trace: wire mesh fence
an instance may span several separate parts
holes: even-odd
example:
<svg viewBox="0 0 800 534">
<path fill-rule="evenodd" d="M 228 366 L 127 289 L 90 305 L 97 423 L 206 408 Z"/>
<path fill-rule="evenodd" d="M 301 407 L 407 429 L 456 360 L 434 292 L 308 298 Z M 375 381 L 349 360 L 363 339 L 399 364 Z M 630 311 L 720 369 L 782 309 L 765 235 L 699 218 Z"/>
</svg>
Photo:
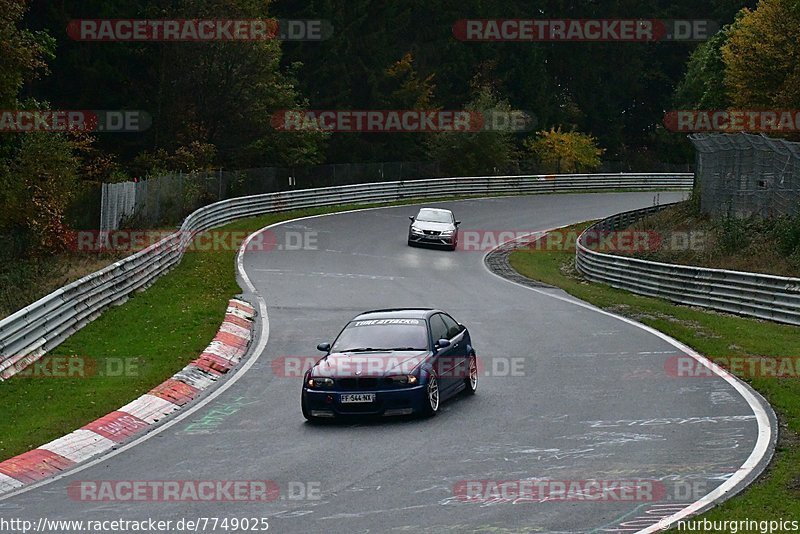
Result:
<svg viewBox="0 0 800 534">
<path fill-rule="evenodd" d="M 715 218 L 731 216 L 735 218 L 793 216 L 800 214 L 800 144 L 758 135 L 740 133 L 736 134 L 696 134 L 689 137 L 697 150 L 696 165 L 696 183 L 699 190 L 701 211 Z"/>
</svg>

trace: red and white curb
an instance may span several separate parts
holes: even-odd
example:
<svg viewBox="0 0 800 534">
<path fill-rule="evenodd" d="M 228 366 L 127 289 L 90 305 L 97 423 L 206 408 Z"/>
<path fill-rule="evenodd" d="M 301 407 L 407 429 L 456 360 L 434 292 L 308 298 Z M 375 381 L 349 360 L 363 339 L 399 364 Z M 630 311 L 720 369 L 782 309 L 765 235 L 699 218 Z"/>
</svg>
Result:
<svg viewBox="0 0 800 534">
<path fill-rule="evenodd" d="M 249 303 L 233 298 L 229 302 L 224 321 L 214 339 L 199 357 L 169 379 L 142 396 L 123 407 L 71 433 L 32 450 L 0 463 L 0 494 L 5 493 L 50 477 L 68 469 L 92 457 L 105 452 L 160 421 L 190 402 L 217 380 L 236 366 L 245 355 L 251 341 L 255 310 Z"/>
</svg>

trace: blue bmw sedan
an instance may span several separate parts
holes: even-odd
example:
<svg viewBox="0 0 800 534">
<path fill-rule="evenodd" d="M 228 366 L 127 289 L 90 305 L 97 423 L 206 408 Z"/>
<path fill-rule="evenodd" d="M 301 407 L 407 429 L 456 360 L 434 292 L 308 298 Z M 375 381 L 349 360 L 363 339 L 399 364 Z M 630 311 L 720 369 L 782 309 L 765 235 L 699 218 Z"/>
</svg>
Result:
<svg viewBox="0 0 800 534">
<path fill-rule="evenodd" d="M 347 324 L 333 343 L 322 343 L 316 348 L 326 353 L 304 376 L 301 405 L 303 414 L 309 421 L 353 415 L 371 415 L 382 416 L 419 414 L 431 416 L 437 413 L 442 402 L 462 391 L 472 394 L 476 392 L 478 375 L 477 357 L 468 330 L 445 312 L 433 309 L 411 308 L 368 311 L 359 315 Z"/>
</svg>

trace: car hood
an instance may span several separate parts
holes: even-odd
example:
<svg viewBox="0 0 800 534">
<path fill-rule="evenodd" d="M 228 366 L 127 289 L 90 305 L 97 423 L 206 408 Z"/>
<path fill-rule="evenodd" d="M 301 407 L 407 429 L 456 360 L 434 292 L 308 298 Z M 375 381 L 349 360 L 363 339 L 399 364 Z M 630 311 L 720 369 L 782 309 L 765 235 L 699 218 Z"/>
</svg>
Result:
<svg viewBox="0 0 800 534">
<path fill-rule="evenodd" d="M 412 227 L 422 230 L 429 230 L 438 231 L 453 230 L 455 229 L 455 225 L 451 223 L 442 223 L 422 221 L 415 221 L 412 223 Z"/>
<path fill-rule="evenodd" d="M 311 370 L 312 376 L 337 378 L 350 377 L 379 377 L 397 374 L 408 374 L 412 372 L 431 354 L 428 350 L 423 351 L 386 351 L 347 353 L 332 353 L 320 360 Z"/>
</svg>

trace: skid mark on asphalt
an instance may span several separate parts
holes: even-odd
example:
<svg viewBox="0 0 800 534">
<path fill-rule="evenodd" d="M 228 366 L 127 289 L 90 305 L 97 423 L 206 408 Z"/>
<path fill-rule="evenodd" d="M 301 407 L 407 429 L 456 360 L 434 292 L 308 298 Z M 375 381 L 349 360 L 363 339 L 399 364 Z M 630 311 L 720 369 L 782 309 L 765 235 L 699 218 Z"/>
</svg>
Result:
<svg viewBox="0 0 800 534">
<path fill-rule="evenodd" d="M 669 425 L 702 424 L 707 423 L 716 424 L 730 422 L 751 421 L 756 419 L 756 415 L 727 415 L 725 416 L 708 416 L 677 418 L 661 418 L 630 420 L 623 419 L 614 421 L 612 420 L 591 420 L 582 422 L 589 424 L 591 428 L 605 428 L 627 426 L 658 426 Z"/>
<path fill-rule="evenodd" d="M 594 447 L 599 447 L 609 445 L 616 446 L 631 443 L 637 443 L 657 441 L 668 441 L 663 435 L 616 432 L 591 432 L 587 434 L 567 436 L 560 436 L 554 439 L 560 439 L 582 441 L 588 441 Z"/>
</svg>

